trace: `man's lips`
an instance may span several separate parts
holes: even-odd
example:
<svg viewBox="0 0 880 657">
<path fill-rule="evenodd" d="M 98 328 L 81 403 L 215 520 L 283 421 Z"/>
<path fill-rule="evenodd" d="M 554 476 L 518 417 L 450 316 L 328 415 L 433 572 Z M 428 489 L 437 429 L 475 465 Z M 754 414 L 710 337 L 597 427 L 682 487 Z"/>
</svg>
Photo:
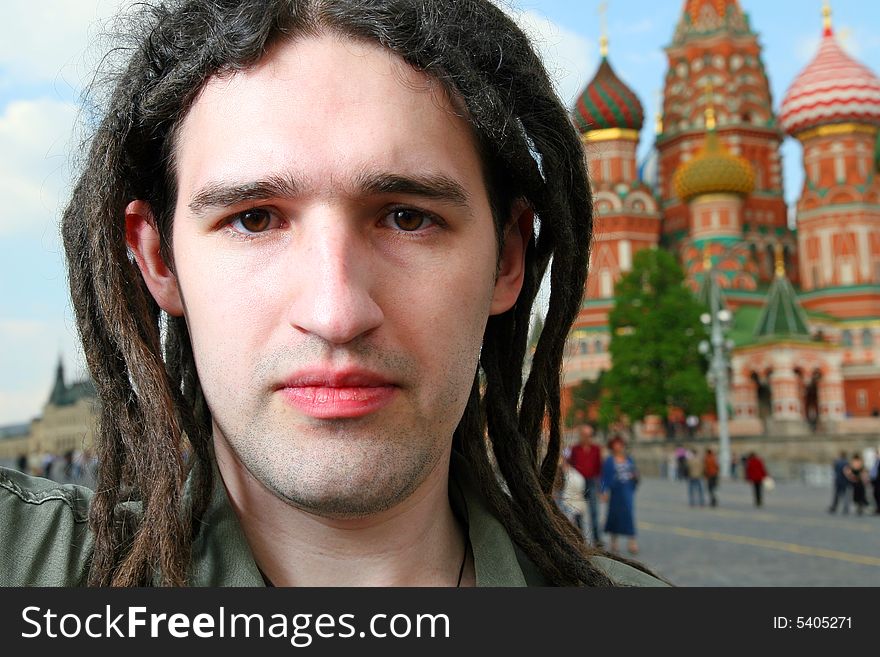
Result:
<svg viewBox="0 0 880 657">
<path fill-rule="evenodd" d="M 314 370 L 296 373 L 276 388 L 287 403 L 306 415 L 316 419 L 338 419 L 363 417 L 379 410 L 393 401 L 400 388 L 384 376 L 365 370 Z"/>
</svg>

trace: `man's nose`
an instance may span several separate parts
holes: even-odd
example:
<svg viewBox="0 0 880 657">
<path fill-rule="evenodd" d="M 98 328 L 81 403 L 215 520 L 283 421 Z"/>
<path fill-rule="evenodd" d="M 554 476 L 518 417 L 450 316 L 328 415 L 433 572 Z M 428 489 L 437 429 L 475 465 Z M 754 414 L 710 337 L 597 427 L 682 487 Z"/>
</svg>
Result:
<svg viewBox="0 0 880 657">
<path fill-rule="evenodd" d="M 298 248 L 291 262 L 295 279 L 299 281 L 290 310 L 289 321 L 294 328 L 333 344 L 346 344 L 380 326 L 384 319 L 384 314 L 374 298 L 376 275 L 373 250 L 368 238 L 343 219 L 326 216 L 312 223 L 305 221 Z"/>
</svg>

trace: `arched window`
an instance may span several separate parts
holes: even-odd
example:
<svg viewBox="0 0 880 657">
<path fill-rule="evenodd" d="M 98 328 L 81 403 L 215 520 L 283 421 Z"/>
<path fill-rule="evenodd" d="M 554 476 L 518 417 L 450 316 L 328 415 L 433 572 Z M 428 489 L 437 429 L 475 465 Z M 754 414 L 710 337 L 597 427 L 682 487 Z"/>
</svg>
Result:
<svg viewBox="0 0 880 657">
<path fill-rule="evenodd" d="M 866 327 L 862 332 L 862 345 L 865 347 L 869 347 L 873 346 L 873 334 L 871 330 Z"/>
<path fill-rule="evenodd" d="M 841 343 L 843 346 L 850 347 L 853 345 L 853 341 L 852 332 L 849 330 L 844 330 L 841 334 Z"/>
<path fill-rule="evenodd" d="M 598 354 L 603 353 L 603 345 L 601 341 L 602 340 L 597 339 L 594 343 L 594 352 Z"/>
</svg>

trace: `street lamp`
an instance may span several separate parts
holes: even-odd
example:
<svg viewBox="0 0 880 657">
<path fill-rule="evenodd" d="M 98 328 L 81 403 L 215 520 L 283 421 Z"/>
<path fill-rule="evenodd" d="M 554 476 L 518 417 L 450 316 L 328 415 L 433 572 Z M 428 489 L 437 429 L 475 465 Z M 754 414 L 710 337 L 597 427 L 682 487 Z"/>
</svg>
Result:
<svg viewBox="0 0 880 657">
<path fill-rule="evenodd" d="M 709 291 L 710 312 L 701 314 L 700 320 L 709 335 L 709 340 L 700 341 L 698 348 L 700 353 L 707 357 L 710 365 L 709 374 L 710 384 L 714 384 L 716 395 L 716 405 L 718 420 L 720 472 L 723 479 L 729 478 L 731 462 L 728 406 L 729 388 L 728 365 L 730 354 L 734 345 L 733 341 L 725 338 L 732 325 L 732 313 L 721 305 L 720 291 L 715 280 L 709 280 Z"/>
</svg>

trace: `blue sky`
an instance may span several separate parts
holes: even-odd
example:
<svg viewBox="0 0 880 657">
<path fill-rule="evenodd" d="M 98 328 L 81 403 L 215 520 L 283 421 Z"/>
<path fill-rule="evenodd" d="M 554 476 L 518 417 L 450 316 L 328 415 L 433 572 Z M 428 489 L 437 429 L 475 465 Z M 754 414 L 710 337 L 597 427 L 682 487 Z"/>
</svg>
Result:
<svg viewBox="0 0 880 657">
<path fill-rule="evenodd" d="M 119 0 L 3 0 L 0 10 L 0 194 L 4 199 L 0 216 L 0 425 L 28 421 L 38 414 L 49 393 L 58 356 L 62 353 L 68 373 L 81 376 L 85 370 L 69 302 L 57 226 L 58 216 L 69 191 L 72 145 L 77 143 L 78 99 L 108 41 L 101 39 L 117 9 L 128 4 Z M 510 10 L 537 42 L 564 100 L 570 104 L 595 71 L 598 61 L 598 1 L 550 0 L 507 0 Z M 684 1 L 680 0 L 608 0 L 607 20 L 612 66 L 640 97 L 649 118 L 654 115 L 665 69 L 663 47 L 669 43 Z M 764 62 L 769 74 L 775 110 L 792 80 L 815 53 L 821 33 L 821 0 L 740 0 L 764 46 Z M 880 5 L 862 0 L 834 0 L 834 27 L 851 53 L 876 72 L 880 72 Z M 789 138 L 783 150 L 787 200 L 795 200 L 801 183 L 799 146 Z M 648 119 L 642 138 L 642 153 L 650 146 L 653 121 Z"/>
</svg>

